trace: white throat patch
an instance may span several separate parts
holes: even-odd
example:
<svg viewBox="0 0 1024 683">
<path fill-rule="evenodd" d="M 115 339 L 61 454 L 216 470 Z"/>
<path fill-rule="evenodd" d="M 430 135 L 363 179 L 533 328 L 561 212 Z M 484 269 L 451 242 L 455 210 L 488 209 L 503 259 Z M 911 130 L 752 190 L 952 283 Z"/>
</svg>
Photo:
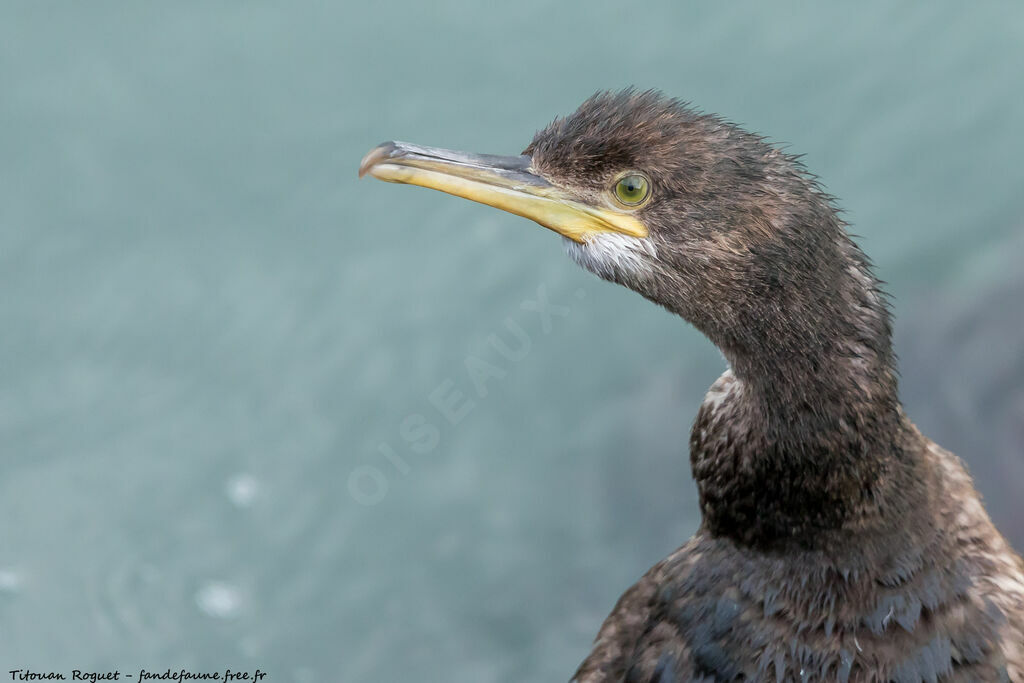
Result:
<svg viewBox="0 0 1024 683">
<path fill-rule="evenodd" d="M 642 273 L 650 272 L 652 259 L 656 258 L 657 252 L 653 242 L 647 238 L 639 238 L 619 233 L 609 232 L 603 232 L 589 235 L 586 242 L 580 243 L 564 237 L 567 254 L 582 267 L 603 278 L 609 279 L 617 276 L 621 279 L 631 279 Z"/>
</svg>

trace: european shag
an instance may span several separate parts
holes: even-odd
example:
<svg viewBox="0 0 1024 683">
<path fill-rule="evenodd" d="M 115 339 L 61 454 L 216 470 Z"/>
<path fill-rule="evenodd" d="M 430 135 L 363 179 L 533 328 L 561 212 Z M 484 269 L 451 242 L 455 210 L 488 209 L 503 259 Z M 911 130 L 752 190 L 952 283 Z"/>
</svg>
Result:
<svg viewBox="0 0 1024 683">
<path fill-rule="evenodd" d="M 520 156 L 475 155 L 397 142 L 380 144 L 363 159 L 359 172 L 387 181 L 429 187 L 522 215 L 562 235 L 570 257 L 600 277 L 627 287 L 692 323 L 722 350 L 729 368 L 710 388 L 693 425 L 689 451 L 703 521 L 691 540 L 654 567 L 623 595 L 598 633 L 594 647 L 572 679 L 580 683 L 700 681 L 1024 681 L 1024 564 L 992 524 L 960 459 L 923 436 L 900 408 L 887 301 L 866 257 L 849 237 L 832 201 L 798 159 L 724 120 L 654 92 L 597 93 L 571 114 L 543 128 Z"/>
</svg>

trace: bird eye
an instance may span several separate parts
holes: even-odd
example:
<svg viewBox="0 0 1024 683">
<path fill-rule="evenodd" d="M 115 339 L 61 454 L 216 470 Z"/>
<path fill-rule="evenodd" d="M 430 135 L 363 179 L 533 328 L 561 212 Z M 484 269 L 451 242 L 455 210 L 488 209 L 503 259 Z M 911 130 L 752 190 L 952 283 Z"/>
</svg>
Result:
<svg viewBox="0 0 1024 683">
<path fill-rule="evenodd" d="M 648 197 L 650 193 L 650 185 L 648 180 L 645 176 L 635 173 L 630 173 L 620 178 L 614 187 L 614 194 L 617 200 L 625 205 L 634 207 L 644 202 Z"/>
</svg>

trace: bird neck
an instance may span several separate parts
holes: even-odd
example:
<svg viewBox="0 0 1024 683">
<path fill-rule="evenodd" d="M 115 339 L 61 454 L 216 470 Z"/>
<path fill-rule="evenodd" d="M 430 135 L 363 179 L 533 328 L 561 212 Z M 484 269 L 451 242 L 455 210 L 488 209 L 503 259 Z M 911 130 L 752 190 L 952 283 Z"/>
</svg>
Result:
<svg viewBox="0 0 1024 683">
<path fill-rule="evenodd" d="M 899 406 L 889 335 L 888 313 L 865 267 L 850 267 L 825 300 L 809 302 L 804 312 L 795 307 L 783 326 L 756 320 L 745 329 L 743 342 L 724 348 L 732 368 L 713 385 L 697 417 L 691 438 L 691 462 L 700 494 L 705 528 L 712 534 L 730 537 L 741 544 L 769 548 L 801 547 L 811 549 L 848 544 L 855 535 L 898 524 L 897 509 L 909 514 L 906 501 L 914 499 L 916 465 L 913 454 L 903 447 L 908 425 Z"/>
</svg>

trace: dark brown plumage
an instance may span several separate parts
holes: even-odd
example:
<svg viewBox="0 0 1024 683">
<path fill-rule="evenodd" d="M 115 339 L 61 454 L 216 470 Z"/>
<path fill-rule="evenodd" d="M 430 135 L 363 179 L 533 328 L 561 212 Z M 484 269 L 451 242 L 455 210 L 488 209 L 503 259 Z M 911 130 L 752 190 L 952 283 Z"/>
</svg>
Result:
<svg viewBox="0 0 1024 683">
<path fill-rule="evenodd" d="M 557 188 L 565 200 L 597 208 L 615 205 L 610 190 L 623 173 L 639 173 L 650 181 L 650 197 L 636 206 L 614 207 L 645 225 L 647 236 L 599 229 L 580 236 L 562 229 L 570 256 L 601 277 L 625 285 L 692 323 L 720 348 L 731 366 L 708 393 L 692 429 L 690 455 L 704 519 L 696 536 L 627 591 L 600 630 L 594 648 L 573 678 L 581 683 L 699 681 L 1024 681 L 1024 566 L 991 523 L 960 460 L 922 436 L 900 408 L 886 301 L 865 257 L 849 237 L 829 198 L 795 158 L 729 123 L 652 92 L 600 93 L 538 133 L 520 161 L 502 163 L 502 175 L 531 173 L 539 186 Z M 385 157 L 398 165 L 409 153 L 380 148 L 363 163 L 368 170 Z"/>
</svg>

